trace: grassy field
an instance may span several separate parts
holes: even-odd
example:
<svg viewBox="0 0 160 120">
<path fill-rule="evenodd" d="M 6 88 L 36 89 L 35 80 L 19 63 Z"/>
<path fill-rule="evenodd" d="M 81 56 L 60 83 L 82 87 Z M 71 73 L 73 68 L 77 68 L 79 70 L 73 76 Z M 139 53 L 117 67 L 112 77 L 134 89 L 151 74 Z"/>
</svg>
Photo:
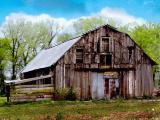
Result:
<svg viewBox="0 0 160 120">
<path fill-rule="evenodd" d="M 18 104 L 9 104 L 5 102 L 7 98 L 4 98 L 0 97 L 0 120 L 56 120 L 57 117 L 57 120 L 106 120 L 133 119 L 139 119 L 144 120 L 150 119 L 154 120 L 155 119 L 159 120 L 160 118 L 160 102 L 144 102 L 136 100 L 128 101 L 120 99 L 115 101 L 44 101 L 28 103 Z"/>
</svg>

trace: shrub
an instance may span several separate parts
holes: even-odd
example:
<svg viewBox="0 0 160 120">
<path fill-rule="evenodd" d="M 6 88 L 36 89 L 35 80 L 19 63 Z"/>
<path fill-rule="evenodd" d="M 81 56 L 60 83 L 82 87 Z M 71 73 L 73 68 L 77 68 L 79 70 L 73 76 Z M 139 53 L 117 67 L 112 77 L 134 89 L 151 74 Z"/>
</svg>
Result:
<svg viewBox="0 0 160 120">
<path fill-rule="evenodd" d="M 152 99 L 152 96 L 147 95 L 143 95 L 143 99 Z"/>
<path fill-rule="evenodd" d="M 67 92 L 67 89 L 61 88 L 57 88 L 55 92 L 55 100 L 65 100 Z"/>
<path fill-rule="evenodd" d="M 76 93 L 73 89 L 73 87 L 72 87 L 68 90 L 64 88 L 57 88 L 55 92 L 55 100 L 69 100 L 73 101 L 76 100 L 77 96 L 76 98 Z"/>
<path fill-rule="evenodd" d="M 73 89 L 73 87 L 71 87 L 68 91 L 66 96 L 66 100 L 71 100 L 72 101 L 76 100 L 77 96 L 76 98 L 76 93 Z"/>
</svg>

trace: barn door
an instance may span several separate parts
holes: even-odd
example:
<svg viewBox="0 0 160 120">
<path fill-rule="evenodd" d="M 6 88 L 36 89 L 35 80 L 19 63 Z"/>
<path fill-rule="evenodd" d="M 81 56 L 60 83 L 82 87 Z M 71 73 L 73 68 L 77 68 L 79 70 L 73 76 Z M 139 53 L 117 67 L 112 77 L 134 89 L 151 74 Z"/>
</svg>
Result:
<svg viewBox="0 0 160 120">
<path fill-rule="evenodd" d="M 119 79 L 111 79 L 105 78 L 104 82 L 104 86 L 105 90 L 104 93 L 106 98 L 110 99 L 114 99 L 119 97 L 119 88 L 120 90 L 119 83 Z"/>
<path fill-rule="evenodd" d="M 104 94 L 106 98 L 110 98 L 109 89 L 109 79 L 107 78 L 105 78 L 104 83 Z"/>
<path fill-rule="evenodd" d="M 114 99 L 119 97 L 119 88 L 120 90 L 119 83 L 119 79 L 110 79 L 110 99 Z"/>
<path fill-rule="evenodd" d="M 103 74 L 101 73 L 92 72 L 91 74 L 92 84 L 92 99 L 100 99 L 104 98 L 104 91 L 103 78 Z"/>
</svg>

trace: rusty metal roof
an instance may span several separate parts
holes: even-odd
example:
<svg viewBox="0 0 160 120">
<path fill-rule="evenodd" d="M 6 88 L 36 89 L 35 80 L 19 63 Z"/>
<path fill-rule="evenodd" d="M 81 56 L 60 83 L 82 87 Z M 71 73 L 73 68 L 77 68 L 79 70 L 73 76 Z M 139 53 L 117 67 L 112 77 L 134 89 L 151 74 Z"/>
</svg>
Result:
<svg viewBox="0 0 160 120">
<path fill-rule="evenodd" d="M 30 61 L 28 65 L 27 63 L 27 66 L 20 72 L 23 73 L 39 69 L 49 67 L 57 62 L 65 53 L 66 52 L 82 37 L 77 37 L 73 39 L 63 43 L 54 47 L 47 49 L 42 50 L 31 62 Z"/>
</svg>

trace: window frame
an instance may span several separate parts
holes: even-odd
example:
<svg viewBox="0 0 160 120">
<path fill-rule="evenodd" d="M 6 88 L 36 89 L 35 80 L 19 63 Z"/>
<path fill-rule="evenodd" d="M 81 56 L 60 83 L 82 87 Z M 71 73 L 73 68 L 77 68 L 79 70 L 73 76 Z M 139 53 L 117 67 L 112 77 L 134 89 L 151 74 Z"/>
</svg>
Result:
<svg viewBox="0 0 160 120">
<path fill-rule="evenodd" d="M 79 64 L 84 62 L 84 57 L 83 59 L 84 52 L 83 48 L 76 48 L 76 62 L 77 63 Z M 77 50 L 81 50 L 83 51 L 79 51 L 79 55 L 78 53 L 77 55 L 78 51 Z M 77 56 L 78 56 L 78 57 L 77 58 Z M 79 56 L 80 56 L 80 57 L 79 58 Z"/>
<path fill-rule="evenodd" d="M 130 62 L 132 59 L 134 52 L 134 46 L 129 46 L 127 47 L 128 49 L 128 61 Z"/>
<path fill-rule="evenodd" d="M 112 54 L 101 54 L 100 57 L 100 64 L 103 65 L 112 65 Z M 108 56 L 111 56 L 109 57 L 108 58 L 111 60 L 107 60 L 107 55 Z M 103 59 L 104 61 L 102 63 L 102 55 L 104 58 Z"/>
<path fill-rule="evenodd" d="M 102 50 L 100 51 L 108 53 L 110 52 L 110 43 L 111 37 L 107 36 L 102 36 L 101 39 L 101 48 Z M 106 43 L 103 41 L 108 41 Z M 105 46 L 106 44 L 106 48 Z M 107 46 L 108 44 L 108 48 Z M 108 40 L 105 40 L 106 39 Z"/>
</svg>

